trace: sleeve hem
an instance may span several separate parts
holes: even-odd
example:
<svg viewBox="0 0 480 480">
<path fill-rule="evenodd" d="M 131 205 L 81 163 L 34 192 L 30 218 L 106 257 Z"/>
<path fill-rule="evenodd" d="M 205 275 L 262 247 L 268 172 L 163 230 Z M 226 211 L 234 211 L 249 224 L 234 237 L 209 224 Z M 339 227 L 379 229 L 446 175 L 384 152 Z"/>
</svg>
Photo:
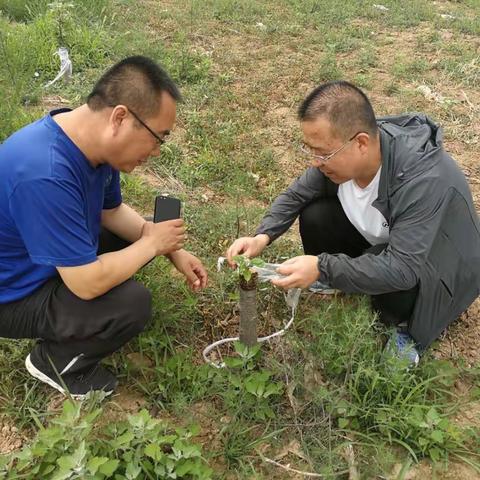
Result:
<svg viewBox="0 0 480 480">
<path fill-rule="evenodd" d="M 46 265 L 58 267 L 81 266 L 87 264 L 92 263 L 97 260 L 97 254 L 95 253 L 79 257 L 69 258 L 62 258 L 39 256 L 32 256 L 30 257 L 33 263 L 42 265 Z"/>
<path fill-rule="evenodd" d="M 119 201 L 112 204 L 104 205 L 102 206 L 102 210 L 108 210 L 116 208 L 120 206 L 123 202 L 122 200 Z"/>
</svg>

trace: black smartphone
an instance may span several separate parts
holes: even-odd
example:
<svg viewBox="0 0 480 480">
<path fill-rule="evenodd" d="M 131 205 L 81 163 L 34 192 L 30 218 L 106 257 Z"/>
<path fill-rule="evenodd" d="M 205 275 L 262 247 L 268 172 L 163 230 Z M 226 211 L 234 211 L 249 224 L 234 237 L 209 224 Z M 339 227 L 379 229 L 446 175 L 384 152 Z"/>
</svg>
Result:
<svg viewBox="0 0 480 480">
<path fill-rule="evenodd" d="M 154 216 L 154 223 L 156 223 L 180 218 L 181 210 L 181 201 L 177 198 L 161 195 L 156 197 L 155 201 Z"/>
</svg>

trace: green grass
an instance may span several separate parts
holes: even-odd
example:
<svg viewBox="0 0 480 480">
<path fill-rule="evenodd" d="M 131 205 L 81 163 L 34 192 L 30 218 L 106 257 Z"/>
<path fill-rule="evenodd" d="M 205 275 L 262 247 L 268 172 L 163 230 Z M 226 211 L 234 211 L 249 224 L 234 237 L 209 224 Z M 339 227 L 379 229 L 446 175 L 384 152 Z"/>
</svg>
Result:
<svg viewBox="0 0 480 480">
<path fill-rule="evenodd" d="M 111 45 L 111 40 L 103 26 L 109 22 L 105 9 L 108 2 L 77 2 L 81 5 L 58 2 L 38 10 L 37 15 L 31 17 L 27 23 L 10 21 L 7 16 L 0 15 L 0 61 L 4 67 L 0 72 L 0 98 L 2 102 L 2 116 L 0 120 L 0 141 L 4 139 L 21 126 L 38 117 L 41 108 L 29 108 L 39 106 L 44 92 L 44 85 L 55 76 L 59 68 L 59 59 L 54 54 L 61 45 L 68 48 L 74 71 L 80 73 L 92 67 L 103 67 Z M 12 11 L 0 4 L 0 13 L 4 11 L 14 17 L 13 11 L 19 13 L 20 2 L 11 4 L 7 2 Z M 55 85 L 50 88 L 49 93 L 58 91 L 59 86 Z M 26 3 L 26 13 L 36 11 L 28 8 Z"/>
<path fill-rule="evenodd" d="M 309 90 L 320 82 L 343 78 L 355 81 L 372 97 L 378 114 L 424 109 L 445 126 L 447 140 L 458 141 L 465 155 L 475 158 L 480 140 L 471 127 L 479 122 L 478 113 L 457 93 L 461 91 L 474 102 L 479 76 L 478 50 L 475 40 L 480 25 L 478 0 L 446 3 L 445 12 L 456 16 L 453 20 L 442 19 L 430 2 L 418 0 L 380 2 L 390 10 L 383 12 L 365 1 L 343 3 L 332 0 L 245 1 L 217 0 L 142 4 L 132 0 L 55 2 L 0 1 L 0 136 L 0 140 L 45 112 L 48 96 L 59 95 L 73 106 L 80 105 L 97 78 L 111 63 L 129 54 L 147 54 L 163 64 L 179 84 L 186 102 L 179 105 L 177 133 L 142 174 L 122 175 L 123 199 L 144 215 L 152 215 L 154 195 L 167 191 L 182 199 L 189 238 L 187 248 L 200 256 L 209 270 L 210 286 L 198 295 L 191 293 L 164 258 L 148 264 L 137 276 L 153 293 L 154 321 L 141 336 L 108 360 L 127 390 L 143 397 L 152 411 L 168 417 L 175 428 L 199 421 L 204 460 L 215 470 L 212 478 L 289 478 L 289 473 L 264 463 L 262 455 L 273 459 L 290 444 L 292 451 L 278 461 L 298 469 L 323 474 L 328 478 L 346 478 L 345 450 L 350 444 L 362 479 L 389 476 L 395 463 L 406 465 L 426 457 L 440 465 L 448 458 L 473 464 L 478 472 L 479 429 L 457 426 L 452 417 L 475 398 L 475 392 L 457 399 L 452 381 L 459 378 L 471 385 L 478 383 L 478 370 L 426 357 L 419 369 L 409 370 L 381 353 L 388 331 L 377 325 L 365 298 L 348 296 L 326 301 L 303 294 L 295 324 L 289 334 L 251 354 L 225 347 L 230 368 L 218 371 L 204 364 L 200 352 L 211 341 L 237 334 L 238 318 L 236 279 L 227 271 L 215 272 L 216 260 L 237 236 L 252 234 L 269 203 L 304 168 L 296 154 L 300 135 L 294 109 Z M 32 342 L 3 340 L 0 357 L 0 409 L 3 416 L 32 438 L 40 427 L 50 425 L 57 412 L 48 409 L 55 395 L 26 375 L 22 364 Z M 263 285 L 258 295 L 260 331 L 271 334 L 288 316 L 281 291 Z M 52 55 L 61 44 L 70 48 L 74 69 L 72 81 L 46 90 L 42 86 L 58 72 L 58 59 Z M 297 235 L 280 239 L 265 251 L 264 259 L 277 262 L 301 253 Z M 83 423 L 89 454 L 110 456 L 87 430 L 93 426 L 103 433 L 101 419 L 87 417 Z M 71 431 L 64 425 L 51 458 L 54 466 L 60 447 L 74 455 Z M 444 105 L 428 102 L 415 88 L 425 83 L 449 99 Z M 146 435 L 131 440 L 126 450 L 144 452 Z M 128 356 L 135 351 L 147 359 L 146 365 L 134 365 Z M 134 427 L 113 422 L 120 437 Z M 174 434 L 187 441 L 185 430 Z M 293 114 L 277 116 L 279 110 Z"/>
</svg>

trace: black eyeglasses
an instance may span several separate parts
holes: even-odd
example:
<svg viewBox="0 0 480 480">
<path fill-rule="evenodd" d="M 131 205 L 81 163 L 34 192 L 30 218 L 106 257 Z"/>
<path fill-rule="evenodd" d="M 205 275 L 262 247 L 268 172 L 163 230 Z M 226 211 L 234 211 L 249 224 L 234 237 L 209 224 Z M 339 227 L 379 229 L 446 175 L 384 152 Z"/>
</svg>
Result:
<svg viewBox="0 0 480 480">
<path fill-rule="evenodd" d="M 155 138 L 157 142 L 158 146 L 160 146 L 164 144 L 166 140 L 158 135 L 158 134 L 149 127 L 145 122 L 141 120 L 137 114 L 132 110 L 128 109 L 130 112 L 140 124 L 150 132 Z"/>
</svg>

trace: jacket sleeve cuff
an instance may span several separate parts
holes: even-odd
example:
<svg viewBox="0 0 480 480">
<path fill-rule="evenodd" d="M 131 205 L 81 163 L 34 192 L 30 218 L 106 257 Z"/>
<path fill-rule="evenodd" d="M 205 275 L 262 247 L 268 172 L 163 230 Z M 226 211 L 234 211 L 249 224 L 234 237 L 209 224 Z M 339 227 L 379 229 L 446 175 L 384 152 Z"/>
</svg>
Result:
<svg viewBox="0 0 480 480">
<path fill-rule="evenodd" d="M 326 283 L 331 286 L 331 282 L 329 273 L 327 267 L 328 255 L 330 254 L 326 253 L 322 253 L 316 257 L 318 258 L 317 262 L 317 267 L 320 273 L 320 275 L 319 279 L 322 283 Z"/>
<path fill-rule="evenodd" d="M 267 245 L 267 246 L 271 244 L 274 240 L 280 236 L 278 235 L 274 236 L 273 232 L 267 229 L 263 229 L 260 227 L 255 231 L 254 236 L 256 236 L 262 234 L 266 235 L 269 237 L 269 241 Z"/>
</svg>

